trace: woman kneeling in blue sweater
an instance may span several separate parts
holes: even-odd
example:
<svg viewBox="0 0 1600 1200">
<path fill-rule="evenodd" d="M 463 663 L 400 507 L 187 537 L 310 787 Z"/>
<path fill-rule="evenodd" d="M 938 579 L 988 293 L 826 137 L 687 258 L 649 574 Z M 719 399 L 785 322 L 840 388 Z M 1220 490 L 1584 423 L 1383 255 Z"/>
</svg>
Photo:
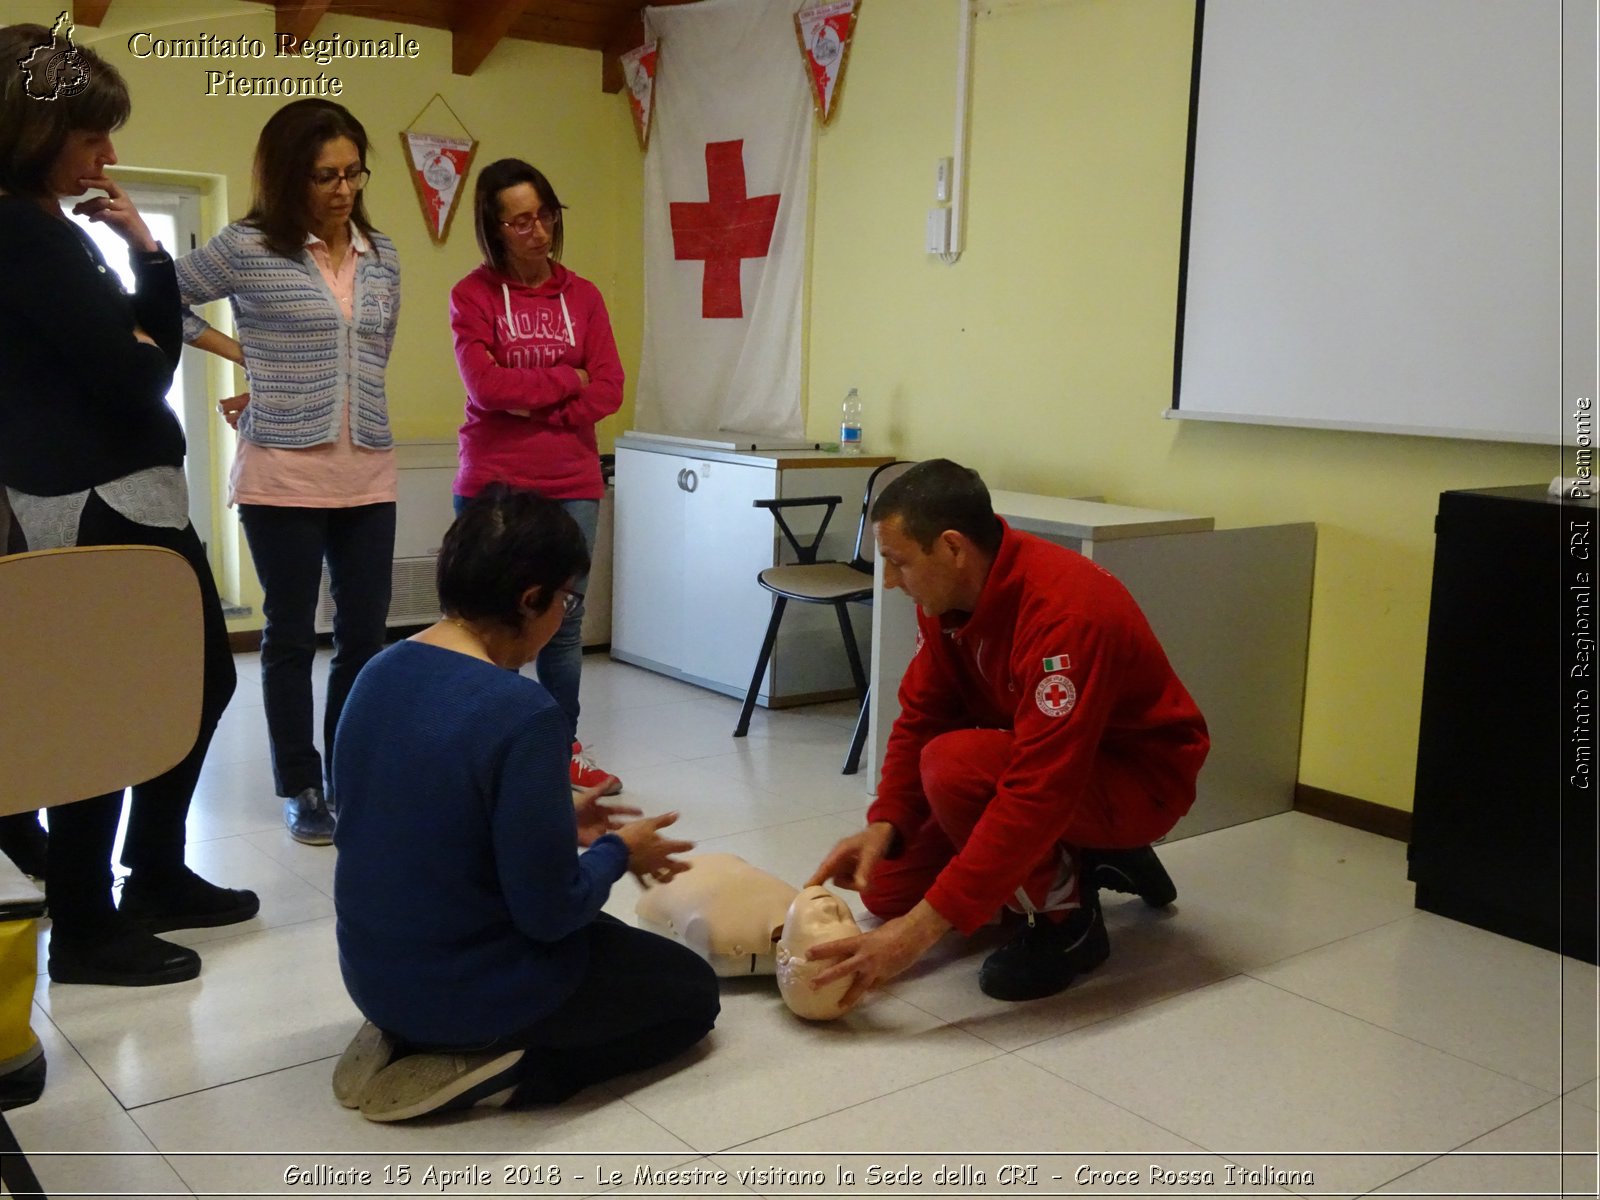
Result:
<svg viewBox="0 0 1600 1200">
<path fill-rule="evenodd" d="M 334 1072 L 335 1096 L 371 1120 L 392 1121 L 486 1102 L 514 1105 L 558 1102 L 593 1083 L 671 1059 L 707 1035 L 719 1014 L 718 982 L 708 964 L 682 946 L 601 913 L 611 887 L 627 871 L 665 881 L 689 865 L 673 857 L 692 845 L 661 835 L 678 814 L 623 822 L 638 810 L 602 804 L 602 788 L 572 792 L 568 720 L 544 686 L 517 673 L 547 643 L 578 598 L 569 586 L 589 568 L 583 534 L 557 502 L 495 484 L 468 503 L 445 537 L 437 566 L 443 620 L 370 660 L 350 693 L 337 733 L 334 770 L 340 805 L 335 838 L 337 937 L 344 983 L 367 1021 Z"/>
</svg>

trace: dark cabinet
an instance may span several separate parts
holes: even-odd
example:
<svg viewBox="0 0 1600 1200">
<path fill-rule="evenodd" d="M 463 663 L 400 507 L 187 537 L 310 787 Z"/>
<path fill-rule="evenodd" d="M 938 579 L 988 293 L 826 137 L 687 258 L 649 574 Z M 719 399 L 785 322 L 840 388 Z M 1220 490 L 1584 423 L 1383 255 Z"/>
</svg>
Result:
<svg viewBox="0 0 1600 1200">
<path fill-rule="evenodd" d="M 1596 959 L 1596 772 L 1594 759 L 1596 678 L 1594 597 L 1597 564 L 1593 501 L 1561 501 L 1537 486 L 1446 492 L 1439 500 L 1409 866 L 1417 907 L 1595 963 Z"/>
</svg>

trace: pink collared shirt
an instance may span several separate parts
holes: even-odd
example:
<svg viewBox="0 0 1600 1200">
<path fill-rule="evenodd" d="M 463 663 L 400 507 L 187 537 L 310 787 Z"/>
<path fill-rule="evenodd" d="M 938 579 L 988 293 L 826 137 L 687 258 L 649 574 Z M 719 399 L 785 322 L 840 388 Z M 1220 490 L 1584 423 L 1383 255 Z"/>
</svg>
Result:
<svg viewBox="0 0 1600 1200">
<path fill-rule="evenodd" d="M 231 475 L 229 503 L 328 508 L 340 508 L 395 501 L 398 492 L 393 450 L 375 451 L 356 446 L 349 435 L 349 395 L 347 391 L 338 441 L 304 449 L 269 448 L 239 438 Z M 350 225 L 351 246 L 335 272 L 326 242 L 308 233 L 305 244 L 347 323 L 353 318 L 357 255 L 372 252 L 371 244 L 354 224 Z"/>
</svg>

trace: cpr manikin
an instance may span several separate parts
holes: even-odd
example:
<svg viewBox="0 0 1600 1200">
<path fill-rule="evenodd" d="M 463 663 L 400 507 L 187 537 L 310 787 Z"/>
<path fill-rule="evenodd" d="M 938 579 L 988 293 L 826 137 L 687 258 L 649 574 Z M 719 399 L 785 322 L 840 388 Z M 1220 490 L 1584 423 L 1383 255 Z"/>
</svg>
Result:
<svg viewBox="0 0 1600 1200">
<path fill-rule="evenodd" d="M 859 934 L 860 929 L 844 904 L 824 886 L 811 886 L 800 891 L 790 905 L 776 951 L 776 970 L 780 991 L 785 1002 L 797 1016 L 814 1020 L 833 1020 L 849 1010 L 842 1002 L 854 978 L 848 975 L 820 988 L 813 988 L 811 980 L 834 961 L 809 958 L 810 948 L 823 943 Z"/>
<path fill-rule="evenodd" d="M 692 867 L 663 884 L 647 888 L 635 906 L 640 926 L 686 945 L 708 961 L 719 977 L 772 974 L 776 971 L 775 943 L 797 889 L 731 853 L 711 853 L 685 857 Z"/>
</svg>

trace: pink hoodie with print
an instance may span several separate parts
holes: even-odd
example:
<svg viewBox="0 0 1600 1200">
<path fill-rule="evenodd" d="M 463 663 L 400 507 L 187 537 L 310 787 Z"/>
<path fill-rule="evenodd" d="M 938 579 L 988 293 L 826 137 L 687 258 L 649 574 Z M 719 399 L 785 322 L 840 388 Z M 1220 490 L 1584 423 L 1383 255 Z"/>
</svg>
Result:
<svg viewBox="0 0 1600 1200">
<path fill-rule="evenodd" d="M 604 301 L 595 285 L 555 262 L 551 279 L 532 289 L 482 264 L 452 289 L 450 306 L 455 355 L 467 395 L 465 419 L 458 433 L 460 464 L 453 491 L 469 498 L 494 481 L 535 489 L 554 499 L 598 499 L 604 493 L 594 424 L 620 408 L 624 376 Z M 579 367 L 590 375 L 587 387 L 580 382 Z"/>
</svg>

